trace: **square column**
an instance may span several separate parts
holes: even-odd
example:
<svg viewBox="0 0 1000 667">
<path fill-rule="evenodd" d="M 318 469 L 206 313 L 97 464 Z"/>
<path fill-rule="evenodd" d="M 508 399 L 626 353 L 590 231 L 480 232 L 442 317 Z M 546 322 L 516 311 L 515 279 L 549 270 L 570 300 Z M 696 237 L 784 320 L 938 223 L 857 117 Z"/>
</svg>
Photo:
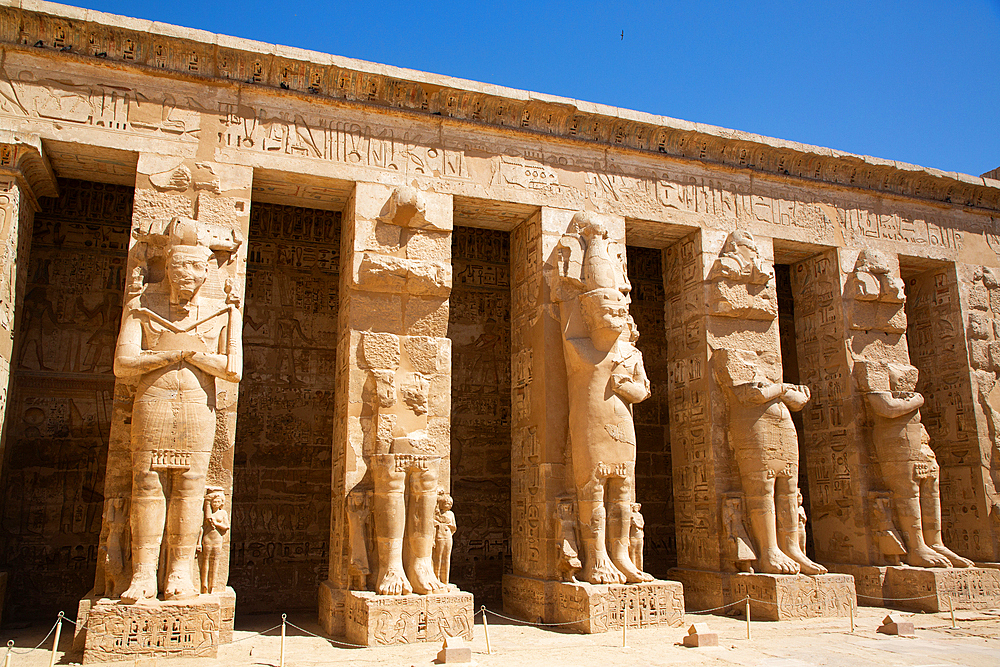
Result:
<svg viewBox="0 0 1000 667">
<path fill-rule="evenodd" d="M 698 230 L 664 251 L 664 281 L 667 301 L 666 318 L 669 363 L 670 419 L 679 564 L 671 575 L 684 583 L 686 601 L 692 611 L 734 604 L 749 594 L 756 600 L 771 600 L 773 604 L 753 603 L 753 615 L 770 618 L 848 615 L 855 602 L 853 580 L 831 574 L 805 556 L 803 545 L 805 516 L 798 499 L 799 444 L 790 414 L 809 402 L 810 387 L 784 383 L 781 363 L 776 286 L 773 270 L 773 247 L 770 239 L 753 236 L 744 231 Z M 824 604 L 802 604 L 809 599 L 822 599 Z"/>
<path fill-rule="evenodd" d="M 86 662 L 160 655 L 214 656 L 219 643 L 231 641 L 236 595 L 228 586 L 234 448 L 239 380 L 242 372 L 242 317 L 252 168 L 141 153 L 138 163 L 122 327 L 116 353 L 116 383 L 105 485 L 105 503 L 97 576 L 92 594 L 80 602 L 79 620 L 91 619 L 90 628 L 77 634 Z M 151 628 L 174 617 L 184 617 L 180 641 L 166 645 L 149 636 L 130 643 L 113 640 L 133 622 Z"/>
<path fill-rule="evenodd" d="M 636 499 L 634 493 L 635 440 L 629 401 L 620 403 L 622 413 L 607 410 L 620 399 L 607 399 L 607 390 L 631 362 L 636 368 L 630 379 L 646 382 L 639 354 L 621 333 L 609 333 L 615 344 L 605 349 L 595 343 L 600 332 L 612 332 L 582 311 L 583 303 L 612 305 L 613 317 L 627 318 L 629 288 L 625 274 L 625 229 L 622 217 L 544 207 L 511 233 L 512 317 L 512 536 L 513 574 L 503 577 L 504 612 L 533 621 L 564 623 L 581 632 L 603 632 L 622 627 L 623 609 L 640 607 L 649 611 L 646 621 L 652 625 L 678 625 L 681 621 L 684 595 L 676 582 L 656 581 L 638 572 L 639 556 L 603 555 L 605 563 L 598 565 L 606 530 L 610 545 L 623 522 L 642 523 L 629 509 Z M 630 399 L 637 402 L 648 396 L 648 386 Z M 611 363 L 620 369 L 604 376 Z M 621 488 L 629 501 L 624 509 L 622 503 Z M 631 447 L 629 461 L 621 443 Z"/>
<path fill-rule="evenodd" d="M 451 341 L 447 338 L 448 303 L 452 282 L 451 256 L 452 196 L 400 187 L 358 182 L 346 208 L 343 225 L 336 404 L 337 417 L 333 443 L 333 492 L 329 578 L 321 585 L 319 617 L 326 632 L 366 645 L 438 640 L 445 634 L 472 637 L 472 596 L 447 584 L 454 516 L 450 510 L 450 419 Z"/>
</svg>

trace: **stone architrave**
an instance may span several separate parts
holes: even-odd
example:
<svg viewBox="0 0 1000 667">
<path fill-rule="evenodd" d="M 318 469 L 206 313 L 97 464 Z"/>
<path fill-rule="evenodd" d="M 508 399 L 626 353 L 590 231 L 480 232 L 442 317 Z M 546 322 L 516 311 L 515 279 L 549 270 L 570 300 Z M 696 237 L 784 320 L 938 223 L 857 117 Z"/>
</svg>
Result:
<svg viewBox="0 0 1000 667">
<path fill-rule="evenodd" d="M 667 295 L 668 348 L 671 355 L 671 438 L 678 533 L 678 566 L 671 575 L 685 583 L 685 597 L 694 609 L 716 607 L 741 599 L 752 589 L 756 599 L 773 601 L 753 613 L 772 618 L 847 615 L 855 601 L 851 577 L 826 575 L 826 568 L 808 559 L 802 548 L 798 484 L 799 443 L 790 412 L 800 410 L 810 399 L 810 387 L 783 382 L 780 358 L 776 290 L 769 242 L 739 230 L 727 235 L 705 231 L 688 236 L 666 250 L 664 282 Z M 817 597 L 825 602 L 819 605 L 802 602 Z"/>
<path fill-rule="evenodd" d="M 124 312 L 115 358 L 117 382 L 105 490 L 105 507 L 99 564 L 93 592 L 80 603 L 79 618 L 91 620 L 76 640 L 85 647 L 83 661 L 107 660 L 109 650 L 118 656 L 165 655 L 214 656 L 218 643 L 230 642 L 236 594 L 227 586 L 229 557 L 228 509 L 232 501 L 232 471 L 238 385 L 242 371 L 242 311 L 252 169 L 142 154 L 139 160 Z M 169 623 L 172 615 L 183 615 L 205 632 L 183 634 L 184 639 L 167 650 L 153 640 L 113 641 L 100 633 L 133 623 Z M 205 548 L 206 501 L 215 520 L 217 534 L 207 536 L 209 580 L 200 574 L 198 551 Z"/>
<path fill-rule="evenodd" d="M 635 342 L 638 333 L 628 311 L 630 285 L 624 271 L 624 220 L 614 216 L 544 209 L 512 233 L 513 319 L 512 381 L 515 443 L 512 454 L 514 574 L 504 577 L 504 610 L 523 617 L 563 623 L 578 620 L 572 627 L 583 632 L 601 632 L 621 626 L 615 600 L 625 601 L 635 594 L 648 596 L 656 624 L 680 624 L 681 590 L 674 582 L 655 581 L 636 566 L 641 547 L 642 517 L 633 517 L 636 445 L 631 405 L 648 397 L 650 389 Z"/>
<path fill-rule="evenodd" d="M 341 306 L 339 317 L 337 419 L 334 435 L 334 484 L 329 578 L 320 587 L 320 620 L 326 632 L 366 645 L 438 640 L 442 634 L 472 636 L 472 597 L 440 581 L 434 564 L 438 495 L 450 492 L 450 403 L 451 347 L 447 332 L 451 271 L 452 197 L 401 187 L 357 183 L 343 225 Z M 429 618 L 424 625 L 415 620 L 422 614 Z"/>
</svg>

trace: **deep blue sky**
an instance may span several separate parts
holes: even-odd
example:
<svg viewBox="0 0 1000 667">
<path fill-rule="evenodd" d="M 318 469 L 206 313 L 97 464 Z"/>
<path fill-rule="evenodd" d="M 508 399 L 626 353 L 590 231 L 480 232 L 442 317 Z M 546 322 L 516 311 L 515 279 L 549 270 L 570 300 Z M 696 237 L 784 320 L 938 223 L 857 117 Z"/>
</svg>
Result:
<svg viewBox="0 0 1000 667">
<path fill-rule="evenodd" d="M 441 0 L 409 3 L 357 0 L 347 3 L 213 0 L 140 3 L 117 0 L 80 0 L 78 6 L 421 70 L 628 108 L 932 167 L 977 175 L 1000 166 L 1000 0 L 934 2 L 922 0 L 871 2 L 813 0 L 731 3 L 703 0 L 680 2 L 494 2 Z"/>
</svg>

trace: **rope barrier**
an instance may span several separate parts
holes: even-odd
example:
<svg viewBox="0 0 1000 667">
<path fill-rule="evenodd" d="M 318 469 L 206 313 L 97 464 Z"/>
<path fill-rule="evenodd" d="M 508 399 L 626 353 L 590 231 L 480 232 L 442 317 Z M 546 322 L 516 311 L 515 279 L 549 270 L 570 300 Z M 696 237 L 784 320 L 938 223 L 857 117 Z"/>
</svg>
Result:
<svg viewBox="0 0 1000 667">
<path fill-rule="evenodd" d="M 49 639 L 61 621 L 60 617 L 54 624 L 46 636 L 33 648 L 19 650 L 14 648 L 13 641 L 8 641 L 8 651 L 16 655 L 27 654 L 40 649 L 43 644 Z"/>
</svg>

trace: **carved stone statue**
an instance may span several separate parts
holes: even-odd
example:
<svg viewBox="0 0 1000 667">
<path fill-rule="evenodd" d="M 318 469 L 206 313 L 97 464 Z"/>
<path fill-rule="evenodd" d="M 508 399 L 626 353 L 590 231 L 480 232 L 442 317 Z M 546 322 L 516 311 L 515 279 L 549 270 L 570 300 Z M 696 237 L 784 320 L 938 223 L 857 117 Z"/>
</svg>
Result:
<svg viewBox="0 0 1000 667">
<path fill-rule="evenodd" d="M 119 378 L 135 378 L 138 382 L 132 413 L 131 436 L 133 479 L 130 520 L 133 573 L 129 587 L 120 598 L 127 603 L 158 596 L 158 577 L 166 599 L 183 599 L 199 594 L 191 577 L 202 523 L 206 477 L 216 430 L 215 407 L 215 378 L 238 382 L 242 371 L 241 316 L 237 297 L 214 298 L 201 292 L 211 273 L 219 271 L 214 251 L 234 252 L 240 242 L 232 234 L 215 233 L 199 222 L 177 217 L 169 223 L 162 238 L 166 291 L 154 292 L 134 281 L 121 326 L 115 357 L 114 371 Z M 146 238 L 152 254 L 155 238 Z M 240 293 L 229 285 L 229 295 Z"/>
<path fill-rule="evenodd" d="M 554 300 L 559 303 L 564 343 L 563 347 L 568 379 L 569 427 L 572 465 L 583 551 L 581 579 L 591 583 L 616 583 L 650 581 L 653 577 L 640 571 L 629 556 L 636 442 L 631 405 L 650 396 L 650 386 L 643 367 L 641 355 L 633 344 L 638 335 L 628 314 L 629 286 L 621 259 L 613 250 L 605 223 L 599 215 L 578 212 L 556 250 L 557 272 L 549 275 Z"/>
<path fill-rule="evenodd" d="M 871 361 L 859 361 L 856 366 L 859 385 L 865 396 L 873 421 L 872 438 L 882 477 L 890 492 L 889 498 L 906 545 L 906 562 L 912 566 L 935 567 L 971 567 L 973 563 L 946 548 L 942 541 L 939 489 L 939 468 L 926 431 L 922 425 L 919 410 L 924 402 L 923 396 L 914 391 L 917 380 L 917 369 L 909 365 Z"/>
<path fill-rule="evenodd" d="M 644 518 L 640 512 L 641 508 L 641 503 L 633 503 L 632 507 L 629 554 L 634 565 L 641 571 L 643 567 L 644 535 Z"/>
<path fill-rule="evenodd" d="M 757 557 L 745 528 L 742 494 L 729 494 L 723 499 L 722 512 L 722 524 L 728 544 L 728 558 L 732 563 L 737 571 L 754 573 L 753 564 Z"/>
<path fill-rule="evenodd" d="M 370 573 L 366 535 L 367 522 L 370 515 L 370 492 L 360 489 L 354 489 L 347 497 L 346 505 L 350 550 L 349 575 L 351 580 L 349 585 L 355 590 L 366 590 L 367 584 L 367 577 Z"/>
<path fill-rule="evenodd" d="M 764 263 L 753 236 L 748 232 L 737 230 L 730 234 L 709 274 L 712 285 L 711 307 L 713 315 L 758 320 L 769 320 L 777 317 L 777 297 L 773 269 Z"/>
<path fill-rule="evenodd" d="M 859 254 L 854 271 L 851 276 L 847 290 L 854 302 L 849 315 L 851 329 L 880 332 L 887 334 L 903 334 L 906 330 L 906 317 L 904 308 L 905 296 L 903 281 L 892 273 L 890 265 L 886 257 L 877 251 L 866 249 Z"/>
<path fill-rule="evenodd" d="M 806 532 L 807 516 L 803 502 L 803 496 L 800 489 L 797 495 L 797 502 L 798 506 L 797 513 L 799 547 L 802 553 L 806 553 Z"/>
<path fill-rule="evenodd" d="M 806 386 L 781 383 L 780 378 L 780 362 L 776 352 L 756 353 L 752 351 L 719 349 L 713 355 L 716 375 L 727 396 L 729 411 L 728 436 L 736 456 L 752 533 L 758 549 L 757 571 L 775 574 L 823 574 L 827 569 L 808 559 L 800 547 L 798 511 L 798 446 L 796 433 L 789 410 L 799 411 L 811 397 Z"/>
<path fill-rule="evenodd" d="M 204 515 L 204 520 L 199 550 L 199 561 L 201 580 L 201 593 L 212 593 L 214 588 L 215 576 L 218 558 L 223 555 L 224 535 L 230 528 L 230 517 L 228 512 L 224 509 L 225 497 L 223 490 L 219 488 L 210 488 L 205 496 Z"/>
<path fill-rule="evenodd" d="M 98 560 L 96 593 L 112 598 L 120 596 L 129 583 L 129 563 L 130 557 L 128 509 L 128 500 L 124 498 L 113 498 L 108 501 L 104 519 L 104 532 L 106 536 L 102 541 Z"/>
<path fill-rule="evenodd" d="M 900 565 L 900 556 L 907 554 L 902 539 L 893 523 L 889 496 L 885 494 L 871 494 L 870 501 L 872 513 L 872 523 L 878 543 L 879 549 L 886 561 L 893 565 Z"/>
<path fill-rule="evenodd" d="M 364 332 L 361 345 L 361 354 L 370 371 L 365 391 L 366 403 L 371 409 L 374 427 L 375 451 L 369 460 L 373 483 L 373 505 L 378 564 L 376 591 L 382 595 L 426 594 L 447 589 L 435 574 L 433 555 L 436 533 L 434 520 L 438 499 L 438 483 L 441 458 L 430 441 L 421 418 L 427 414 L 429 382 L 421 373 L 410 370 L 402 363 L 400 337 L 392 334 Z"/>
<path fill-rule="evenodd" d="M 562 581 L 571 582 L 576 581 L 576 575 L 582 566 L 579 556 L 576 525 L 576 516 L 571 499 L 565 499 L 560 501 L 557 507 L 557 519 L 559 523 L 558 558 L 557 567 Z"/>
<path fill-rule="evenodd" d="M 454 535 L 457 530 L 457 523 L 452 509 L 453 505 L 452 497 L 441 489 L 438 494 L 437 509 L 435 516 L 435 540 L 433 552 L 434 570 L 440 582 L 446 586 L 450 583 L 450 566 Z"/>
</svg>

